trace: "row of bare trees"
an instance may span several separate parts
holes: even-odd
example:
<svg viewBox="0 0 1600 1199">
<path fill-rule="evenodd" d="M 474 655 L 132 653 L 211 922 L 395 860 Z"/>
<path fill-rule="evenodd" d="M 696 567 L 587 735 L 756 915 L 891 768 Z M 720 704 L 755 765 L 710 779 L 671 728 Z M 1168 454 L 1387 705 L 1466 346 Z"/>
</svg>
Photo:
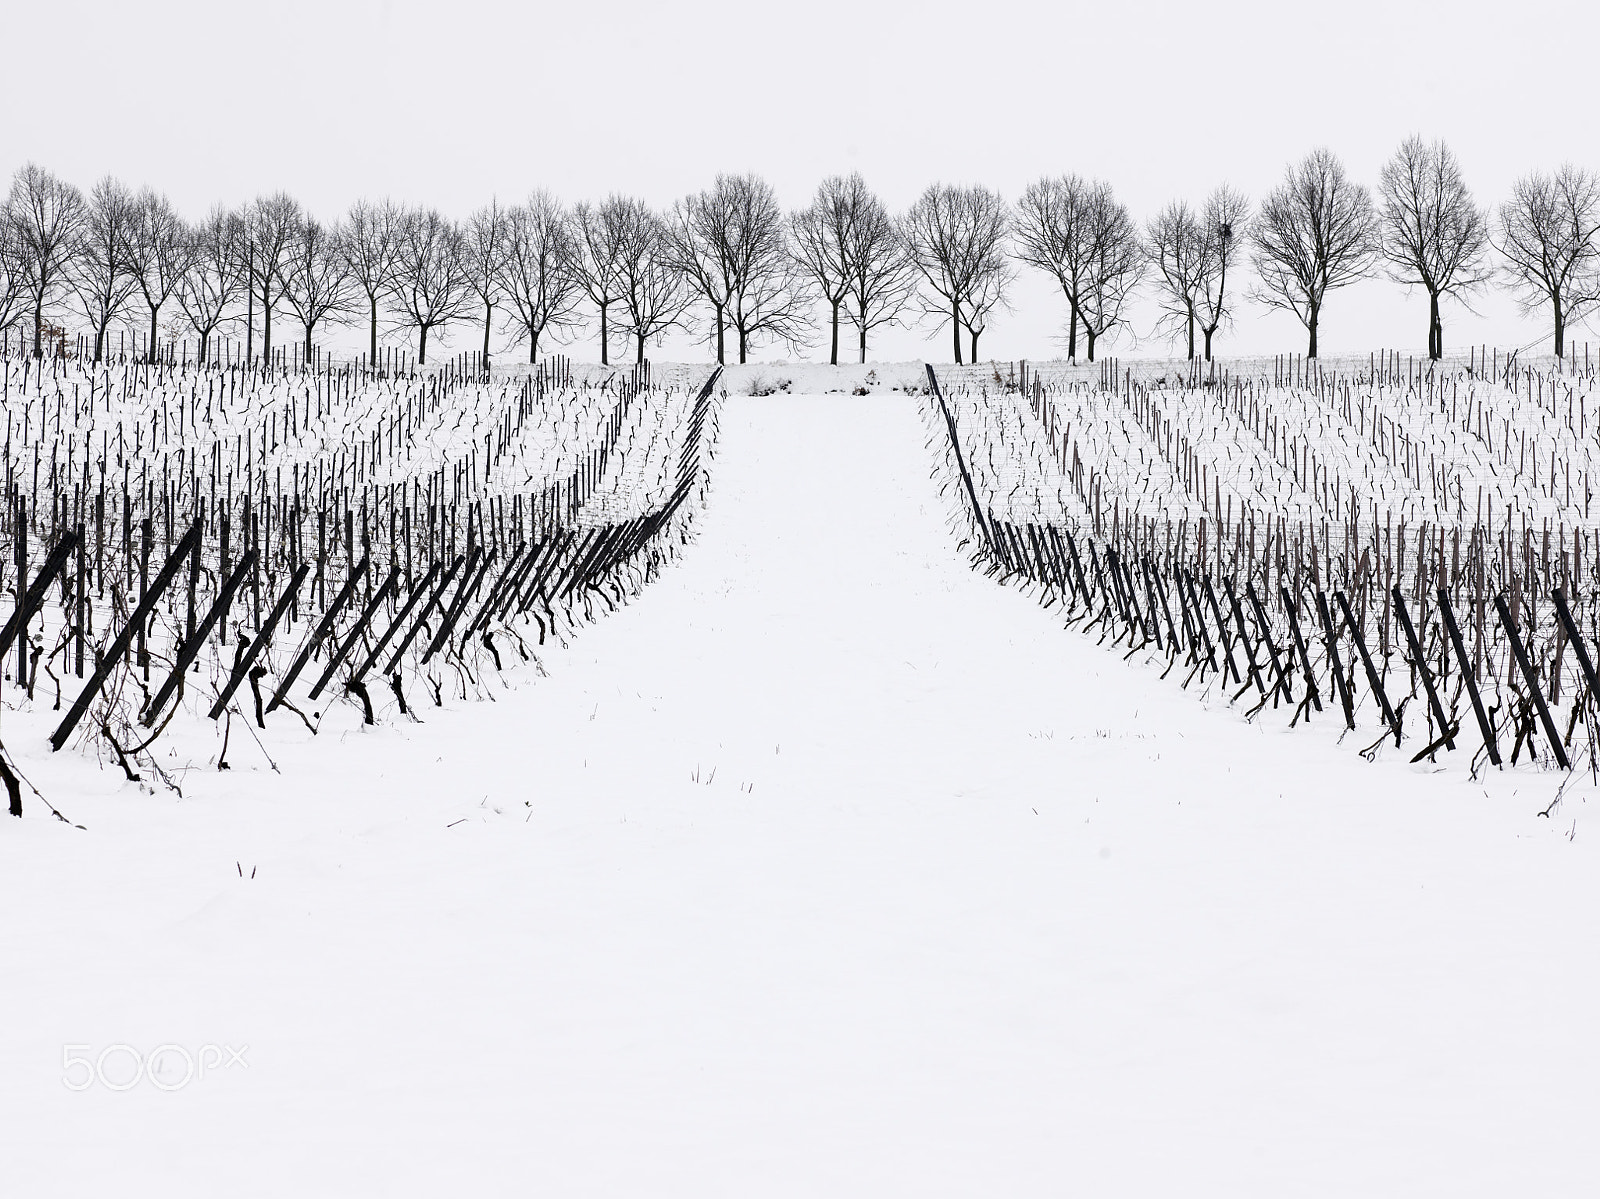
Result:
<svg viewBox="0 0 1600 1199">
<path fill-rule="evenodd" d="M 1030 183 L 1015 205 L 985 186 L 931 185 L 903 214 L 893 214 L 857 173 L 825 179 L 806 208 L 786 213 L 769 183 L 756 175 L 719 175 L 712 186 L 661 211 L 621 194 L 568 208 L 542 190 L 518 206 L 493 202 L 460 223 L 433 209 L 360 201 L 338 222 L 322 224 L 283 192 L 188 223 L 162 194 L 103 178 L 87 195 L 32 163 L 17 171 L 0 215 L 0 328 L 24 323 L 42 344 L 49 317 L 65 305 L 91 334 L 97 359 L 115 322 L 146 321 L 152 348 L 162 327 L 194 332 L 202 357 L 218 332 L 242 326 L 246 356 L 271 355 L 274 315 L 294 318 L 309 358 L 317 332 L 331 325 L 364 324 L 375 357 L 381 327 L 416 335 L 419 362 L 447 326 L 480 320 L 486 361 L 497 320 L 535 360 L 543 347 L 597 318 L 602 363 L 624 340 L 641 360 L 648 343 L 675 329 L 703 334 L 721 363 L 773 342 L 795 350 L 812 342 L 817 311 L 824 312 L 832 362 L 839 360 L 841 326 L 852 326 L 863 363 L 873 329 L 916 321 L 949 324 L 954 360 L 976 360 L 980 336 L 1009 301 L 1018 263 L 1053 278 L 1066 301 L 1065 348 L 1073 360 L 1131 324 L 1132 298 L 1148 284 L 1160 309 L 1156 331 L 1209 360 L 1241 297 L 1290 313 L 1305 326 L 1313 358 L 1329 293 L 1380 271 L 1429 296 L 1428 350 L 1443 355 L 1443 302 L 1466 303 L 1498 277 L 1510 284 L 1525 310 L 1550 313 L 1556 354 L 1564 354 L 1566 331 L 1600 304 L 1600 177 L 1575 167 L 1524 176 L 1495 214 L 1477 205 L 1449 146 L 1412 137 L 1383 166 L 1376 196 L 1350 178 L 1336 155 L 1320 148 L 1292 167 L 1256 209 L 1232 187 L 1218 186 L 1199 207 L 1175 200 L 1141 225 L 1105 182 L 1067 174 Z"/>
</svg>

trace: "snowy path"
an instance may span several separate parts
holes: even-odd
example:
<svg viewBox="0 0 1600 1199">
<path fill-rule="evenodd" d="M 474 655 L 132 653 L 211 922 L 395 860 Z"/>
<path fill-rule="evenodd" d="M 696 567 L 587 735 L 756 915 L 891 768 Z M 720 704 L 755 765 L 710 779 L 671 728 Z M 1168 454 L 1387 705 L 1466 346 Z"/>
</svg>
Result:
<svg viewBox="0 0 1600 1199">
<path fill-rule="evenodd" d="M 39 763 L 37 780 L 89 833 L 34 818 L 0 830 L 0 1176 L 15 1195 L 1421 1195 L 1590 1194 L 1600 1179 L 1599 870 L 1582 798 L 1538 821 L 1554 780 L 1529 773 L 1484 787 L 1390 762 L 1368 766 L 1324 732 L 1248 726 L 1071 632 L 1025 597 L 974 575 L 954 554 L 911 399 L 797 398 L 728 401 L 710 506 L 681 565 L 498 702 L 425 713 L 427 727 L 363 732 L 342 708 L 317 742 L 284 747 L 279 779 L 236 741 L 232 774 L 192 773 L 184 802 L 142 794 L 67 758 Z M 62 1046 L 248 1044 L 248 1063 L 173 1091 L 64 1088 Z"/>
</svg>

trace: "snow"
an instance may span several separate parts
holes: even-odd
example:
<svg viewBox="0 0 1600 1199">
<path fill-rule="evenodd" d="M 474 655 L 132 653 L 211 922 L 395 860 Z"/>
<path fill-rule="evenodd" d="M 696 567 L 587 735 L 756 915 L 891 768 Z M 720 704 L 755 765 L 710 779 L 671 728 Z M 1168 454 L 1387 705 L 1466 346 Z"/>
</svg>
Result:
<svg viewBox="0 0 1600 1199">
<path fill-rule="evenodd" d="M 175 741 L 185 796 L 147 792 L 44 742 L 50 715 L 5 711 L 0 736 L 73 829 L 28 795 L 27 816 L 0 829 L 0 1179 L 9 1195 L 1329 1195 L 1591 1195 L 1600 1176 L 1597 853 L 1582 778 L 1542 820 L 1562 776 L 1523 768 L 1473 782 L 1462 763 L 1363 762 L 1326 714 L 1309 731 L 1204 702 L 1072 631 L 1027 595 L 976 575 L 957 553 L 917 397 L 741 396 L 729 388 L 709 503 L 681 560 L 633 602 L 509 678 L 497 701 L 423 709 L 424 724 L 363 728 L 353 706 L 332 707 L 317 738 L 287 718 L 263 735 L 280 775 L 236 726 L 227 774 L 208 769 L 210 742 Z M 246 1062 L 173 1087 L 67 1089 L 63 1046 L 155 1048 L 247 1045 Z"/>
</svg>

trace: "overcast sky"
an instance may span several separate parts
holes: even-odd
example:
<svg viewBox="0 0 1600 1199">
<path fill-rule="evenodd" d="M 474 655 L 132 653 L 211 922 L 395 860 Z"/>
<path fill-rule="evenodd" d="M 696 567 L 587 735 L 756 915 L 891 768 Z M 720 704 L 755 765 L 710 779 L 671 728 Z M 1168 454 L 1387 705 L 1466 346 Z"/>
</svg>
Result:
<svg viewBox="0 0 1600 1199">
<path fill-rule="evenodd" d="M 885 3 L 881 0 L 816 0 L 796 5 L 707 0 L 550 5 L 470 0 L 292 0 L 244 5 L 205 0 L 54 1 L 7 12 L 6 92 L 14 103 L 0 130 L 6 172 L 31 158 L 86 188 L 105 172 L 165 190 L 190 216 L 282 187 L 328 219 L 363 195 L 432 204 L 462 217 L 492 196 L 512 201 L 541 186 L 570 201 L 624 190 L 660 206 L 709 184 L 717 171 L 759 171 L 789 207 L 803 206 L 822 176 L 858 169 L 896 211 L 933 181 L 989 184 L 1014 200 L 1030 179 L 1072 171 L 1107 178 L 1141 221 L 1173 197 L 1199 201 L 1222 180 L 1258 197 L 1313 145 L 1329 145 L 1369 187 L 1400 140 L 1413 132 L 1450 141 L 1481 204 L 1499 204 L 1518 175 L 1569 161 L 1600 168 L 1585 67 L 1600 29 L 1592 4 L 1364 1 L 1308 6 L 1278 3 Z M 1426 297 L 1377 280 L 1333 294 L 1323 318 L 1323 352 L 1425 345 Z M 1058 294 L 1025 272 L 1010 316 L 998 318 L 979 346 L 982 358 L 1052 357 L 1066 311 Z M 1445 314 L 1447 350 L 1475 340 L 1519 347 L 1548 334 L 1547 325 L 1497 294 Z M 1305 347 L 1298 323 L 1247 304 L 1222 353 L 1268 353 Z M 874 358 L 947 356 L 949 338 L 930 328 L 882 334 Z M 1146 307 L 1113 352 L 1163 353 Z M 453 349 L 473 345 L 469 331 L 456 331 Z M 670 344 L 658 358 L 698 352 Z M 592 337 L 572 352 L 594 358 Z"/>
</svg>

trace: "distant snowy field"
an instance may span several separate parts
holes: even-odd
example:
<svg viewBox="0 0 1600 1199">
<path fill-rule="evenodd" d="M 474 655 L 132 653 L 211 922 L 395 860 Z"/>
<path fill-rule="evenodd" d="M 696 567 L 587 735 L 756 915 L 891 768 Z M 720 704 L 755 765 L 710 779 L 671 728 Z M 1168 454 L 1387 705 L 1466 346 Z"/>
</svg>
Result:
<svg viewBox="0 0 1600 1199">
<path fill-rule="evenodd" d="M 730 370 L 710 499 L 684 556 L 640 597 L 526 671 L 496 701 L 423 710 L 424 724 L 363 727 L 353 705 L 333 704 L 317 737 L 279 720 L 262 749 L 236 739 L 231 773 L 208 769 L 209 746 L 171 741 L 185 797 L 147 793 L 79 755 L 48 753 L 49 715 L 4 711 L 0 736 L 73 829 L 32 801 L 0 839 L 0 1174 L 8 1193 L 31 1196 L 142 1195 L 1591 1195 L 1599 1181 L 1600 839 L 1586 808 L 1600 790 L 1577 776 L 1549 819 L 1539 818 L 1566 776 L 1527 767 L 1471 782 L 1463 764 L 1363 763 L 1325 714 L 1307 731 L 1251 723 L 1095 646 L 1025 595 L 975 575 L 956 552 L 915 397 L 825 394 L 800 367 Z M 755 371 L 790 380 L 789 394 L 740 398 Z M 212 1045 L 243 1057 L 184 1079 Z M 134 1054 L 159 1062 L 155 1077 L 133 1075 Z"/>
</svg>

